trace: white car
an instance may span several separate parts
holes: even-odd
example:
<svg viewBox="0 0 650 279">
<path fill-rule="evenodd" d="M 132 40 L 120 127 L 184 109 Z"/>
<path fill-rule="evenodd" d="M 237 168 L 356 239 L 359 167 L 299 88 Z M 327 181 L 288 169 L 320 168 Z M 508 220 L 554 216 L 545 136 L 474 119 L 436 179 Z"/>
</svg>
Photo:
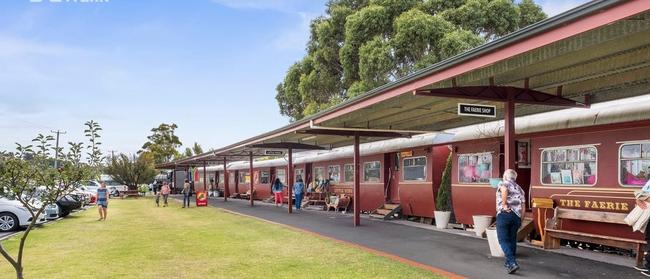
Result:
<svg viewBox="0 0 650 279">
<path fill-rule="evenodd" d="M 0 196 L 0 232 L 6 232 L 15 230 L 19 227 L 26 227 L 32 222 L 32 217 L 28 210 L 17 200 L 11 200 Z M 36 224 L 43 224 L 46 220 L 45 214 L 41 214 L 38 218 Z"/>
</svg>

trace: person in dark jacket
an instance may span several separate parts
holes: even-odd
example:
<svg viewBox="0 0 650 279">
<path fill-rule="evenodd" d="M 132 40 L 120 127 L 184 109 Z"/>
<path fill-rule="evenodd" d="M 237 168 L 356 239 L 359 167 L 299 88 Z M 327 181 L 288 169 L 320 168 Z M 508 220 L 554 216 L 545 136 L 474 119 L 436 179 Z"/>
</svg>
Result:
<svg viewBox="0 0 650 279">
<path fill-rule="evenodd" d="M 305 188 L 305 186 L 303 181 L 300 177 L 295 184 L 293 186 L 293 190 L 295 197 L 295 204 L 296 210 L 301 210 L 301 205 L 304 194 Z"/>
<path fill-rule="evenodd" d="M 283 185 L 279 178 L 276 178 L 272 186 L 272 191 L 274 195 L 275 205 L 278 206 L 282 206 L 283 204 L 283 190 L 285 186 L 286 185 Z"/>
</svg>

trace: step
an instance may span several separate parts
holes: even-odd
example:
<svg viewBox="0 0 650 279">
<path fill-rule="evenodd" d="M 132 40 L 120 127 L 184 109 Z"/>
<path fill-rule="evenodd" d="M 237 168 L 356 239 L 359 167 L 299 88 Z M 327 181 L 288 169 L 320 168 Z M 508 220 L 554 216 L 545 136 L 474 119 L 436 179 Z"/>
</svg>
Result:
<svg viewBox="0 0 650 279">
<path fill-rule="evenodd" d="M 534 229 L 534 223 L 532 218 L 525 217 L 522 225 L 518 231 L 517 236 L 517 240 L 519 241 L 523 241 Z"/>
<path fill-rule="evenodd" d="M 383 208 L 387 209 L 392 210 L 399 207 L 401 205 L 399 204 L 395 204 L 387 203 L 383 205 Z"/>
<path fill-rule="evenodd" d="M 381 215 L 385 216 L 391 213 L 392 210 L 387 209 L 383 209 L 379 208 L 381 209 L 377 209 L 375 213 L 379 215 Z"/>
<path fill-rule="evenodd" d="M 380 219 L 384 219 L 384 216 L 383 215 L 373 214 L 368 215 L 372 218 Z"/>
</svg>

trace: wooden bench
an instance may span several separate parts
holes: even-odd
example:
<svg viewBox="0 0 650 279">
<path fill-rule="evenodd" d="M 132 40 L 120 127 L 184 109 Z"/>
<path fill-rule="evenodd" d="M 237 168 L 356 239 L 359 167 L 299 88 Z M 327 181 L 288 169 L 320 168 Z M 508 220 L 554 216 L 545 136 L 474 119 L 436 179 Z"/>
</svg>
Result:
<svg viewBox="0 0 650 279">
<path fill-rule="evenodd" d="M 586 221 L 626 225 L 624 218 L 628 215 L 623 213 L 601 212 L 584 210 L 560 208 L 556 208 L 554 217 L 548 220 L 546 224 L 545 230 L 544 249 L 555 249 L 560 248 L 560 239 L 597 244 L 636 251 L 636 266 L 642 266 L 644 255 L 644 248 L 647 243 L 643 240 L 632 239 L 580 232 L 565 230 L 561 229 L 561 224 L 564 219 L 569 220 Z"/>
<path fill-rule="evenodd" d="M 140 196 L 140 192 L 137 190 L 126 190 L 128 191 L 124 191 L 120 192 L 120 196 L 121 198 L 136 197 L 136 198 Z"/>
<path fill-rule="evenodd" d="M 325 197 L 325 193 L 319 192 L 308 192 L 302 206 L 312 206 L 310 205 L 318 206 L 322 206 L 324 209 L 326 205 Z"/>
<path fill-rule="evenodd" d="M 251 191 L 249 189 L 246 193 L 242 194 L 239 195 L 239 198 L 244 199 L 250 199 L 251 195 Z M 256 191 L 254 189 L 253 192 L 253 198 L 254 196 Z"/>
</svg>

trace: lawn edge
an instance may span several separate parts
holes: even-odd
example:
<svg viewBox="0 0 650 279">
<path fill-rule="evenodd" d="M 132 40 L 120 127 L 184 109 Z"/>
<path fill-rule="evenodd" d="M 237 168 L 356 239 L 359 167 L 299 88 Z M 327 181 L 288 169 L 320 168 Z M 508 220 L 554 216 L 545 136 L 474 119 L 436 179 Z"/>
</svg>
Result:
<svg viewBox="0 0 650 279">
<path fill-rule="evenodd" d="M 217 207 L 217 209 L 232 214 L 250 218 L 271 224 L 277 225 L 294 231 L 306 233 L 322 239 L 331 241 L 365 251 L 369 253 L 400 262 L 409 266 L 425 270 L 435 274 L 445 276 L 454 279 L 465 279 L 469 278 L 448 271 L 424 264 L 389 253 L 365 246 L 351 242 L 331 237 L 312 231 L 277 222 L 239 212 Z"/>
</svg>

